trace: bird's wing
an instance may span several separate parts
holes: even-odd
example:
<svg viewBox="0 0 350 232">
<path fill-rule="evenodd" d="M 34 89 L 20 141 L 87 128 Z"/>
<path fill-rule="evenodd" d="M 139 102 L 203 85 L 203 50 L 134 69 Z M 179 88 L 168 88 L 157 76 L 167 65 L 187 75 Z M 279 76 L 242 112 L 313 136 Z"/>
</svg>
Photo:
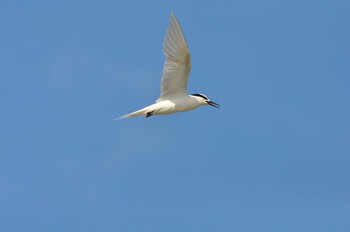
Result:
<svg viewBox="0 0 350 232">
<path fill-rule="evenodd" d="M 171 11 L 170 18 L 170 23 L 168 27 L 163 45 L 163 52 L 165 56 L 165 63 L 164 65 L 161 83 L 161 94 L 157 102 L 163 100 L 169 99 L 182 96 L 187 96 L 187 84 L 188 78 L 191 68 L 191 58 L 185 38 L 179 23 L 173 13 Z"/>
</svg>

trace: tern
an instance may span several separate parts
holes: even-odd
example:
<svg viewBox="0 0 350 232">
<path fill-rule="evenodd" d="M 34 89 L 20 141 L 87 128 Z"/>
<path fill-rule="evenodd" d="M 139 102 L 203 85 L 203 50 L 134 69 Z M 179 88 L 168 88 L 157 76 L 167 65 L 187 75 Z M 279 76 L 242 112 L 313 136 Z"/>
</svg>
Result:
<svg viewBox="0 0 350 232">
<path fill-rule="evenodd" d="M 188 79 L 191 68 L 191 57 L 183 32 L 179 23 L 172 11 L 170 14 L 170 22 L 166 32 L 165 38 L 163 44 L 163 51 L 165 58 L 165 62 L 162 75 L 161 84 L 161 94 L 154 104 L 150 105 L 139 110 L 122 116 L 114 120 L 127 118 L 135 116 L 142 116 L 149 117 L 153 115 L 158 115 L 169 114 L 191 110 L 204 105 L 209 105 L 220 109 L 220 105 L 212 101 L 206 96 L 200 93 L 192 94 L 188 95 L 187 86 Z"/>
</svg>

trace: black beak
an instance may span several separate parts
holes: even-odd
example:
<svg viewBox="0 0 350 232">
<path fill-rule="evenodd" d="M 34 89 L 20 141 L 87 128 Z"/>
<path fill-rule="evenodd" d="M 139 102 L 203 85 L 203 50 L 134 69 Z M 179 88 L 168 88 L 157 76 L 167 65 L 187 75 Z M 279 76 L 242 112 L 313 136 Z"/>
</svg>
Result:
<svg viewBox="0 0 350 232">
<path fill-rule="evenodd" d="M 220 108 L 220 105 L 219 104 L 212 101 L 207 101 L 207 104 L 214 107 L 219 108 Z"/>
</svg>

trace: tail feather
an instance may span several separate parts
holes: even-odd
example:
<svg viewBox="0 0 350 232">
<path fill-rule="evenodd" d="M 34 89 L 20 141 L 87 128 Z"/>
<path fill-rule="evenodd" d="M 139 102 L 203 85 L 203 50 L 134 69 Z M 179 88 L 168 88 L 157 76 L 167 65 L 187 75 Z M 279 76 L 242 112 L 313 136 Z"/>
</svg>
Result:
<svg viewBox="0 0 350 232">
<path fill-rule="evenodd" d="M 114 121 L 119 120 L 135 116 L 144 115 L 145 115 L 146 108 L 143 108 L 143 109 L 127 114 L 115 119 L 112 120 Z"/>
</svg>

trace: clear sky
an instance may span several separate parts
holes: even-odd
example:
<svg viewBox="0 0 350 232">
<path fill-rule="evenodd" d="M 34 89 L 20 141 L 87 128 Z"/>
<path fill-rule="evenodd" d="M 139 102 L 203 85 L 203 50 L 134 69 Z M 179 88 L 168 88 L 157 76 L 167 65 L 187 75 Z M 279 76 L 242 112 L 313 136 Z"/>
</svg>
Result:
<svg viewBox="0 0 350 232">
<path fill-rule="evenodd" d="M 350 231 L 350 0 L 295 1 L 280 0 L 214 1 L 13 1 L 2 0 L 0 7 L 0 231 L 65 231 L 179 232 L 206 231 L 267 231 L 271 232 Z M 189 81 L 189 93 L 203 93 L 223 106 L 220 110 L 208 106 L 184 113 L 146 118 L 138 117 L 117 121 L 111 120 L 152 103 L 159 97 L 159 85 L 164 61 L 162 45 L 171 10 L 175 13 L 184 31 L 192 56 L 192 70 Z"/>
</svg>

